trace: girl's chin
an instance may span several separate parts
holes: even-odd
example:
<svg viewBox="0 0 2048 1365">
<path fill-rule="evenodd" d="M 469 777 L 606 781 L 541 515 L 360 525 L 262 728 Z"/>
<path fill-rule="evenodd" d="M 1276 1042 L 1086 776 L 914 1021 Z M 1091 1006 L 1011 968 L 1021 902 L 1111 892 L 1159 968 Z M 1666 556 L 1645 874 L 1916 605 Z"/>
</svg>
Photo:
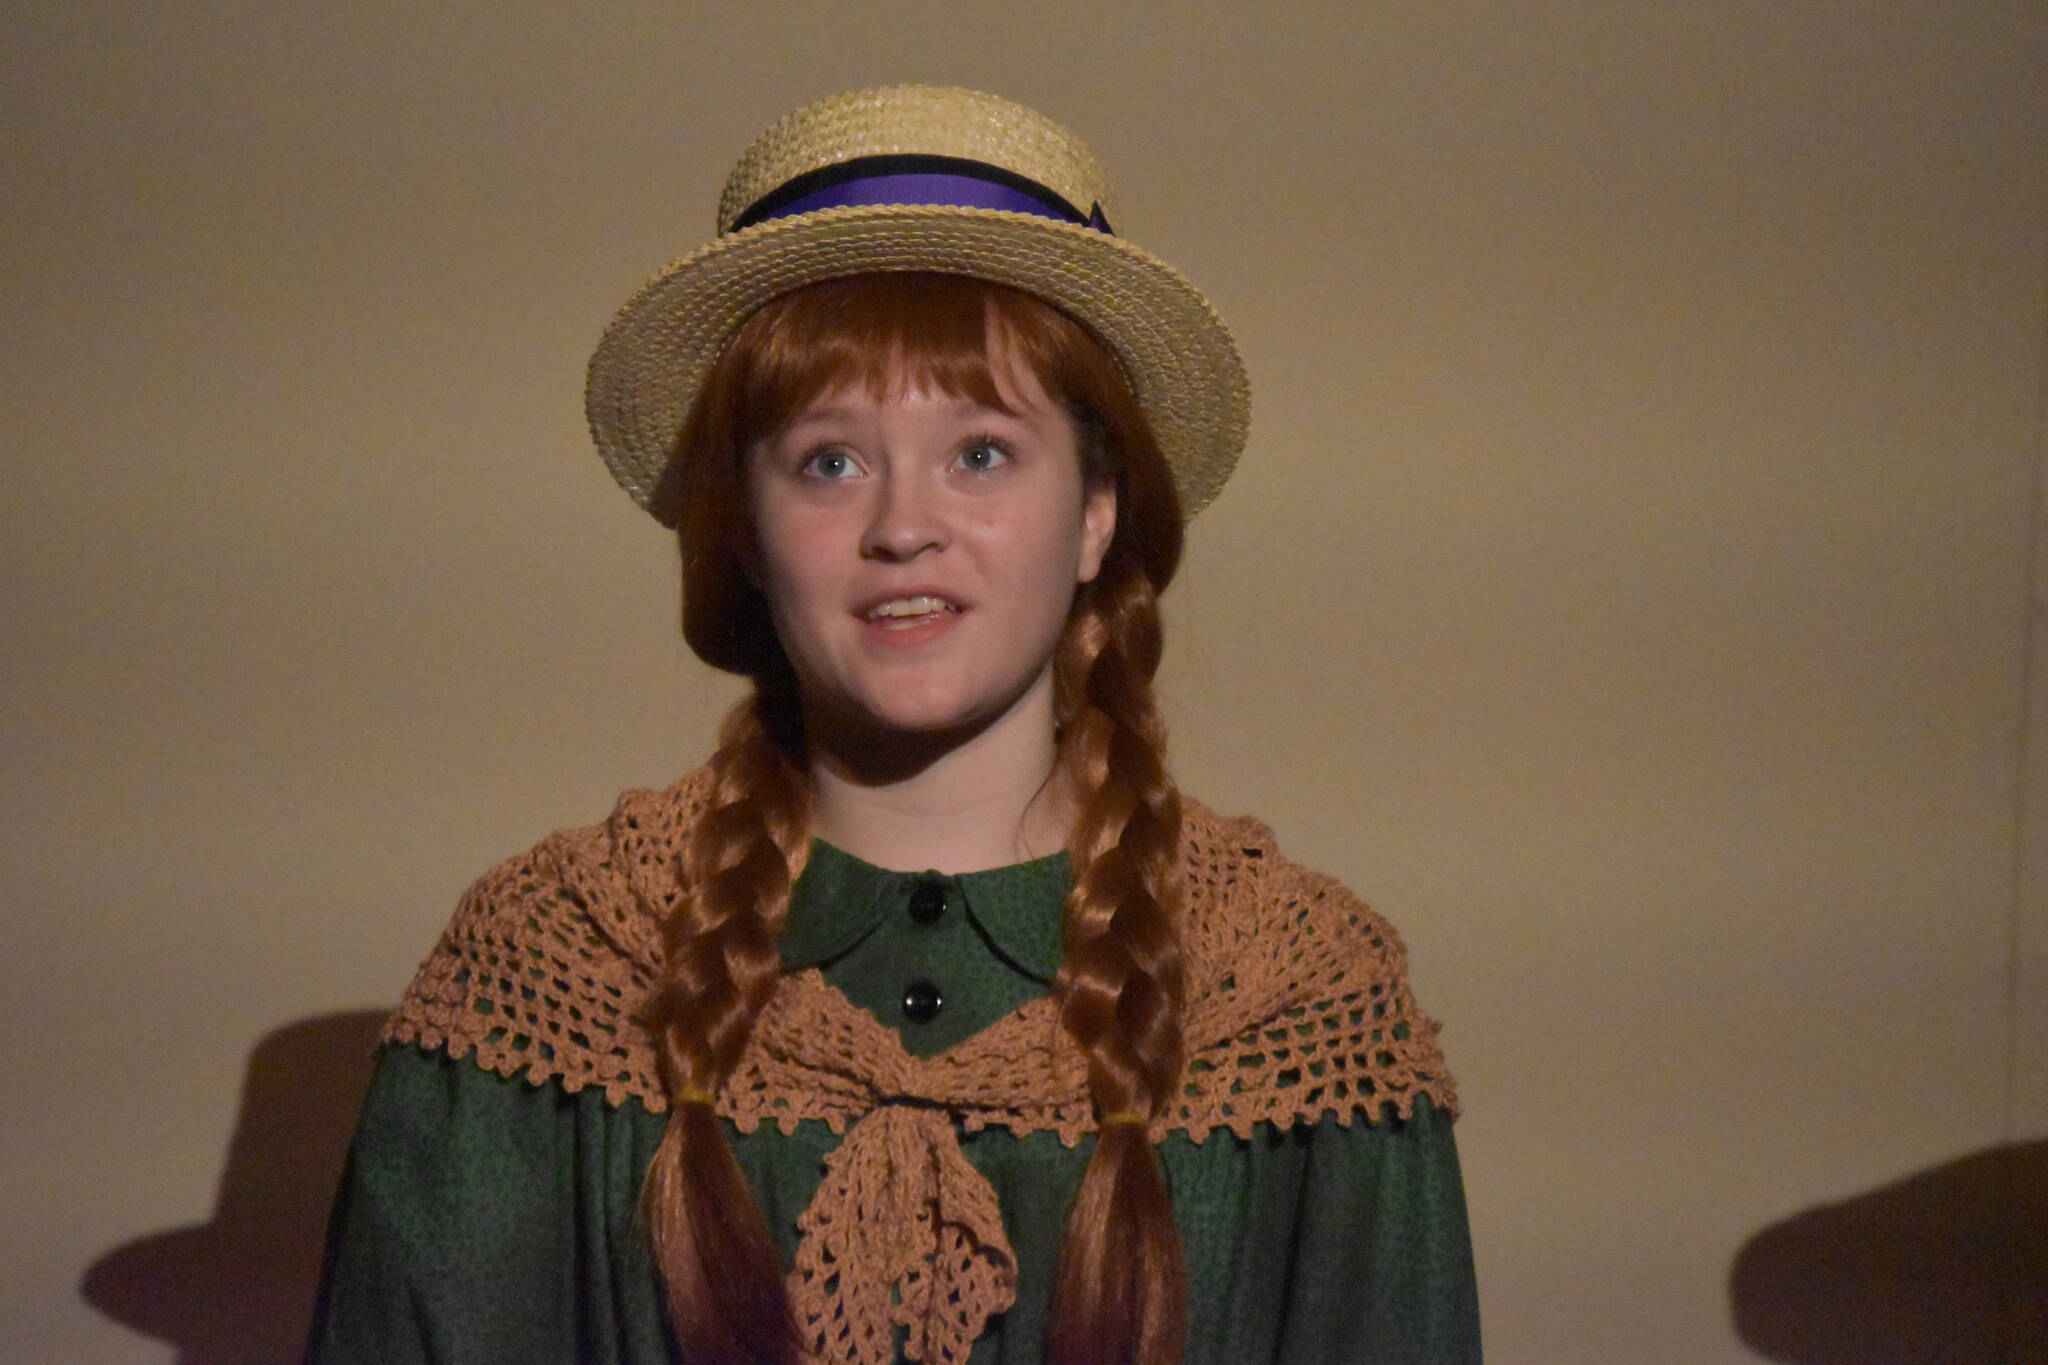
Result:
<svg viewBox="0 0 2048 1365">
<path fill-rule="evenodd" d="M 1049 736 L 1053 726 L 1049 703 L 1039 715 L 1027 700 L 1033 689 L 1028 686 L 1009 696 L 911 695 L 898 691 L 863 697 L 805 698 L 806 727 L 812 743 L 835 747 L 854 746 L 869 753 L 896 747 L 908 754 L 929 754 L 956 747 L 1003 727 L 1039 724 Z"/>
</svg>

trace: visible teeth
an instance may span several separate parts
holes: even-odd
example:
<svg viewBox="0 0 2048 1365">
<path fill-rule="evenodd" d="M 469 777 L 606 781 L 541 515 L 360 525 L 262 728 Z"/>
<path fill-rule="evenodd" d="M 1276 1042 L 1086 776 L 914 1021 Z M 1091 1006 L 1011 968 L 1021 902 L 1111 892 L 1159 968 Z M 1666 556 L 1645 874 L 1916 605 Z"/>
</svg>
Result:
<svg viewBox="0 0 2048 1365">
<path fill-rule="evenodd" d="M 869 614 L 875 617 L 905 617 L 923 615 L 948 610 L 948 604 L 935 596 L 923 595 L 888 601 L 874 607 Z"/>
</svg>

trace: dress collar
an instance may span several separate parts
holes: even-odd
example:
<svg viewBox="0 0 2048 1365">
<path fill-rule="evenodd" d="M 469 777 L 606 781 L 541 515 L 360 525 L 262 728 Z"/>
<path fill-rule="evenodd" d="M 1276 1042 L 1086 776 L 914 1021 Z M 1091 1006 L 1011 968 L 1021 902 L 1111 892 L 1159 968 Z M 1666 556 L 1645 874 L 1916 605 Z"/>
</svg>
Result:
<svg viewBox="0 0 2048 1365">
<path fill-rule="evenodd" d="M 1023 973 L 1049 985 L 1062 958 L 1060 907 L 1072 883 L 1065 852 L 1006 867 L 962 874 L 898 872 L 876 867 L 821 840 L 812 840 L 806 868 L 796 885 L 779 943 L 786 970 L 825 965 L 852 950 L 876 929 L 886 913 L 903 911 L 912 890 L 922 881 L 944 885 L 949 900 L 964 906 L 969 921 L 997 955 Z"/>
</svg>

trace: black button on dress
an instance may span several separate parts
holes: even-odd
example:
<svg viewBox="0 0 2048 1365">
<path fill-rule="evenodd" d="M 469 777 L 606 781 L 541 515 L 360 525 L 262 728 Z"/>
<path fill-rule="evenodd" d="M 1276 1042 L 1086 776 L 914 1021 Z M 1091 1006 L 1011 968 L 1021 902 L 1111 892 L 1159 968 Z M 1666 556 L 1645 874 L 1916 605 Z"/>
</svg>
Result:
<svg viewBox="0 0 2048 1365">
<path fill-rule="evenodd" d="M 903 1016 L 913 1024 L 928 1023 L 937 1017 L 943 1006 L 943 998 L 938 985 L 927 979 L 919 978 L 911 981 L 904 987 L 901 1005 Z"/>
<path fill-rule="evenodd" d="M 946 907 L 946 894 L 944 882 L 934 877 L 925 877 L 915 882 L 909 894 L 907 907 L 910 918 L 917 924 L 927 926 L 934 924 L 945 915 Z"/>
</svg>

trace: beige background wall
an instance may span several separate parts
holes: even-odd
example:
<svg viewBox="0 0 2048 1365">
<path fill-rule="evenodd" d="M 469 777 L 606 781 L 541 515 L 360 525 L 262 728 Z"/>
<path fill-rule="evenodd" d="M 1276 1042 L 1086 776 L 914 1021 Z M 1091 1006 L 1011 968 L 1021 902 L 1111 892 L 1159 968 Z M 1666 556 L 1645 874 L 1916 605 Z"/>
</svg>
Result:
<svg viewBox="0 0 2048 1365">
<path fill-rule="evenodd" d="M 1157 4 L 9 6 L 0 43 L 1 458 L 0 901 L 7 939 L 0 1083 L 0 1355 L 12 1362 L 254 1359 L 278 1299 L 264 1210 L 319 1183 L 322 1066 L 361 1027 L 332 1013 L 389 1007 L 468 877 L 558 825 L 599 817 L 619 786 L 663 782 L 697 759 L 730 690 L 695 667 L 676 638 L 669 545 L 608 483 L 580 427 L 581 366 L 611 309 L 657 265 L 705 236 L 723 169 L 768 119 L 830 89 L 905 77 L 975 84 L 1034 102 L 1085 133 L 1123 187 L 1119 227 L 1199 280 L 1238 330 L 1255 382 L 1255 432 L 1239 479 L 1195 527 L 1165 675 L 1183 783 L 1215 804 L 1264 815 L 1295 854 L 1342 875 L 1401 923 L 1465 1089 L 1461 1127 L 1493 1360 L 1743 1362 L 1729 1288 L 1744 1243 L 1784 1220 L 2048 1127 L 2048 735 L 2023 752 L 2031 519 L 2048 297 L 2048 19 L 2041 4 L 1885 5 L 1162 6 Z"/>
</svg>

